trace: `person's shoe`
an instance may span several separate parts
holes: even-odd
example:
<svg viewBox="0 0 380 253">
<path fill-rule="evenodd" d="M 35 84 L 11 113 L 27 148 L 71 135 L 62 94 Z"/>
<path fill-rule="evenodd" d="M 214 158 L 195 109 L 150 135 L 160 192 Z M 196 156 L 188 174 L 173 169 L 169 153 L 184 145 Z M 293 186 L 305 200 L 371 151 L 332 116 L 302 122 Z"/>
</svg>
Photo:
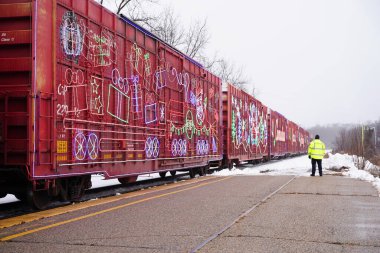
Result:
<svg viewBox="0 0 380 253">
<path fill-rule="evenodd" d="M 320 175 L 321 178 L 323 175 Z"/>
<path fill-rule="evenodd" d="M 310 174 L 310 176 L 314 176 L 316 175 Z"/>
</svg>

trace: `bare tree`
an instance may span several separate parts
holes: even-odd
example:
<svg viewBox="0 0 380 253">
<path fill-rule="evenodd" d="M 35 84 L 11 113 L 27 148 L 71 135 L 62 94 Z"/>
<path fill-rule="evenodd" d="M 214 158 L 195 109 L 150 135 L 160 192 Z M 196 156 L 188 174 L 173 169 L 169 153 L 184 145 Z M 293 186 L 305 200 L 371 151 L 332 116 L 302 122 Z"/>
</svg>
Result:
<svg viewBox="0 0 380 253">
<path fill-rule="evenodd" d="M 219 76 L 224 80 L 227 82 L 231 83 L 240 88 L 243 88 L 246 83 L 248 83 L 248 81 L 244 76 L 242 67 L 236 67 L 235 64 L 229 62 L 222 58 L 219 62 Z"/>
<path fill-rule="evenodd" d="M 121 14 L 121 13 L 125 7 L 133 1 L 134 0 L 115 0 L 115 3 L 117 7 L 117 12 L 115 13 L 120 14 Z"/>
<path fill-rule="evenodd" d="M 207 28 L 207 20 L 200 21 L 198 20 L 193 23 L 188 31 L 186 30 L 176 15 L 171 7 L 167 7 L 157 16 L 151 13 L 147 13 L 144 7 L 148 4 L 156 3 L 160 0 L 114 0 L 116 7 L 116 14 L 123 14 L 133 21 L 138 23 L 143 26 L 173 47 L 177 47 L 187 55 L 192 58 L 201 59 L 205 50 L 205 48 L 210 38 Z M 104 4 L 104 0 L 97 0 L 102 4 Z"/>
<path fill-rule="evenodd" d="M 207 30 L 207 21 L 206 19 L 202 21 L 197 20 L 199 21 L 194 22 L 188 31 L 185 35 L 184 42 L 184 52 L 190 57 L 195 58 L 199 58 L 203 56 L 203 52 L 210 39 L 210 37 Z"/>
<path fill-rule="evenodd" d="M 238 67 L 216 54 L 211 58 L 206 57 L 205 53 L 207 44 L 209 43 L 210 37 L 207 27 L 207 19 L 201 20 L 195 20 L 187 31 L 171 7 L 167 7 L 157 16 L 150 13 L 146 13 L 144 6 L 148 4 L 156 3 L 160 0 L 112 0 L 115 4 L 117 14 L 124 14 L 133 21 L 138 23 L 163 40 L 170 45 L 177 48 L 190 57 L 195 59 L 202 63 L 207 69 L 217 75 L 225 82 L 231 83 L 249 93 L 255 96 L 256 90 L 254 87 L 250 90 L 246 85 L 249 81 L 245 75 L 242 67 Z M 97 0 L 103 5 L 104 0 Z"/>
<path fill-rule="evenodd" d="M 336 138 L 334 145 L 337 152 L 341 152 L 345 150 L 347 146 L 347 129 L 344 128 L 340 130 Z"/>
<path fill-rule="evenodd" d="M 149 30 L 150 27 L 159 20 L 159 16 L 158 16 L 151 12 L 147 12 L 146 10 L 150 10 L 152 5 L 158 3 L 158 0 L 124 0 L 118 4 L 117 7 L 117 14 L 122 14 L 129 18 L 131 20 L 143 26 Z M 117 1 L 121 1 L 119 0 L 114 0 Z"/>
<path fill-rule="evenodd" d="M 248 87 L 249 80 L 244 73 L 243 67 L 238 67 L 233 63 L 216 55 L 209 60 L 205 60 L 205 64 L 206 68 L 221 78 L 223 82 L 225 82 L 233 84 L 237 87 L 254 96 L 256 96 L 257 90 L 252 84 L 250 91 Z"/>
<path fill-rule="evenodd" d="M 188 30 L 184 27 L 180 20 L 178 16 L 176 16 L 172 8 L 167 6 L 159 15 L 160 18 L 152 22 L 146 23 L 150 31 L 155 34 L 160 38 L 172 46 L 177 48 L 190 57 L 195 59 L 201 61 L 205 58 L 204 53 L 206 46 L 209 41 L 210 37 L 207 28 L 207 21 L 206 19 L 202 21 L 198 20 L 194 22 Z"/>
<path fill-rule="evenodd" d="M 184 40 L 185 34 L 184 29 L 179 20 L 178 16 L 175 15 L 173 9 L 170 7 L 166 7 L 163 12 L 159 15 L 160 17 L 155 23 L 149 22 L 147 24 L 152 33 L 156 34 L 158 37 L 174 47 L 178 47 L 184 45 Z"/>
<path fill-rule="evenodd" d="M 376 155 L 375 151 L 374 132 L 375 128 L 361 125 L 357 125 L 348 129 L 342 129 L 339 133 L 335 141 L 335 147 L 338 152 L 344 152 L 355 156 L 353 157 L 355 165 L 360 169 L 365 169 L 368 160 L 372 160 Z"/>
<path fill-rule="evenodd" d="M 145 12 L 146 6 L 150 4 L 156 3 L 160 0 L 95 0 L 97 1 L 102 5 L 106 5 L 106 3 L 108 7 L 112 7 L 112 2 L 115 7 L 115 9 L 111 8 L 117 13 L 115 14 L 122 14 L 126 16 L 133 21 L 136 22 L 140 23 L 144 25 L 157 19 L 158 18 L 154 15 L 150 13 Z"/>
</svg>

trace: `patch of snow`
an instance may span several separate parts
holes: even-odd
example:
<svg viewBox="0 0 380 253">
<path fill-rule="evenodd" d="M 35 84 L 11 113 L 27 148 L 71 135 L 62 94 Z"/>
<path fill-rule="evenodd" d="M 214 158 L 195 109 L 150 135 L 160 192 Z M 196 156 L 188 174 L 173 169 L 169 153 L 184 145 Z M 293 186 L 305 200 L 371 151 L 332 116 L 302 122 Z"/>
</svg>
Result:
<svg viewBox="0 0 380 253">
<path fill-rule="evenodd" d="M 5 197 L 0 199 L 0 203 L 3 204 L 8 203 L 20 201 L 12 194 L 7 194 Z"/>
<path fill-rule="evenodd" d="M 352 156 L 336 153 L 338 154 L 333 154 L 329 153 L 329 158 L 325 159 L 323 159 L 323 167 L 327 169 L 331 169 L 335 168 L 340 169 L 338 168 L 344 167 L 351 168 L 356 167 L 353 161 L 353 157 Z"/>
<path fill-rule="evenodd" d="M 92 175 L 91 177 L 92 187 L 91 187 L 92 189 L 104 187 L 114 185 L 120 184 L 118 180 L 116 179 L 112 179 L 106 180 L 103 175 Z"/>
<path fill-rule="evenodd" d="M 329 153 L 329 158 L 325 162 L 330 166 L 325 168 L 330 168 L 335 167 L 335 168 L 344 166 L 348 168 L 341 174 L 347 177 L 354 178 L 366 181 L 371 183 L 376 188 L 380 195 L 380 179 L 373 176 L 368 170 L 376 166 L 371 163 L 367 160 L 366 162 L 364 170 L 359 170 L 356 165 L 354 161 L 361 161 L 361 157 L 354 156 L 346 154 L 338 154 L 338 153 L 333 155 Z"/>
<path fill-rule="evenodd" d="M 231 171 L 226 169 L 214 173 L 213 175 L 218 176 L 225 176 L 248 175 L 288 175 L 305 176 L 309 176 L 311 171 L 311 163 L 307 156 L 305 155 L 302 156 L 280 160 L 273 161 L 257 165 L 244 165 L 239 168 L 234 167 Z"/>
<path fill-rule="evenodd" d="M 104 187 L 108 186 L 117 185 L 121 183 L 117 180 L 119 179 L 105 179 L 103 175 L 97 174 L 99 175 L 92 175 L 91 179 L 92 183 L 92 189 Z M 153 173 L 151 174 L 139 175 L 137 181 L 141 181 L 151 179 L 158 178 L 160 177 L 158 173 Z"/>
<path fill-rule="evenodd" d="M 120 183 L 117 179 L 110 179 L 106 180 L 103 175 L 98 174 L 96 175 L 92 175 L 91 177 L 92 185 L 92 189 L 121 184 Z M 0 204 L 2 204 L 14 202 L 19 201 L 14 195 L 10 194 L 9 194 L 5 197 L 0 199 Z M 154 173 L 150 174 L 140 175 L 137 180 L 137 181 L 141 181 L 151 179 L 158 178 L 160 177 L 158 173 Z M 187 172 L 177 172 L 177 174 L 185 173 Z M 170 173 L 166 174 L 169 175 L 169 174 Z"/>
<path fill-rule="evenodd" d="M 105 179 L 105 177 L 103 175 L 99 174 L 95 175 L 92 175 L 91 179 L 92 183 L 92 189 L 104 187 L 109 186 L 116 185 L 120 184 L 118 180 L 119 179 Z M 142 181 L 152 179 L 160 178 L 159 173 L 153 173 L 149 174 L 139 175 L 137 181 Z M 187 171 L 177 171 L 177 175 L 188 173 Z M 169 172 L 167 172 L 166 176 L 170 176 Z"/>
<path fill-rule="evenodd" d="M 234 167 L 231 171 L 227 169 L 212 173 L 215 176 L 229 176 L 252 175 L 284 175 L 305 176 L 309 176 L 311 172 L 311 163 L 307 156 L 307 155 L 275 161 L 273 161 L 257 165 L 245 165 L 238 168 Z M 355 165 L 354 160 L 359 158 L 345 154 L 334 154 L 329 153 L 329 158 L 323 159 L 324 174 L 335 174 L 341 169 L 340 174 L 347 177 L 363 180 L 370 182 L 375 186 L 378 191 L 380 197 L 380 178 L 376 178 L 367 171 L 365 171 L 373 166 L 375 166 L 367 162 L 365 170 L 359 170 Z M 106 180 L 103 175 L 92 175 L 92 188 L 97 188 L 120 184 L 117 179 L 110 179 Z M 19 201 L 14 195 L 9 194 L 0 200 L 1 204 Z M 139 176 L 137 181 L 152 179 L 160 177 L 158 173 L 148 174 Z M 186 173 L 188 172 L 177 172 L 177 174 Z"/>
<path fill-rule="evenodd" d="M 214 173 L 215 176 L 230 176 L 253 175 L 284 175 L 305 176 L 309 176 L 311 172 L 311 163 L 307 156 L 307 155 L 285 159 L 257 165 L 244 165 L 238 168 L 234 167 L 231 171 L 226 169 Z M 323 159 L 322 165 L 323 165 L 323 174 L 336 174 L 367 181 L 373 184 L 378 191 L 380 197 L 380 178 L 377 178 L 370 174 L 367 170 L 374 166 L 374 165 L 369 162 L 366 163 L 365 170 L 360 170 L 355 166 L 355 162 L 353 162 L 358 160 L 358 157 L 345 154 L 333 154 L 329 153 L 329 158 Z"/>
</svg>

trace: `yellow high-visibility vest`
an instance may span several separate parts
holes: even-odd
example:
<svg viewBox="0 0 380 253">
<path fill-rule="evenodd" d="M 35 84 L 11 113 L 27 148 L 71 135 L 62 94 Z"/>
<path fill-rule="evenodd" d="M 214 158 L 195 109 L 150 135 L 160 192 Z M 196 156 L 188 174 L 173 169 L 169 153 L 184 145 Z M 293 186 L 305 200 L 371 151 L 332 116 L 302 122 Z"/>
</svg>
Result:
<svg viewBox="0 0 380 253">
<path fill-rule="evenodd" d="M 308 155 L 311 156 L 312 159 L 323 159 L 323 158 L 325 154 L 325 145 L 321 140 L 317 139 L 314 139 L 310 144 L 308 148 Z"/>
</svg>

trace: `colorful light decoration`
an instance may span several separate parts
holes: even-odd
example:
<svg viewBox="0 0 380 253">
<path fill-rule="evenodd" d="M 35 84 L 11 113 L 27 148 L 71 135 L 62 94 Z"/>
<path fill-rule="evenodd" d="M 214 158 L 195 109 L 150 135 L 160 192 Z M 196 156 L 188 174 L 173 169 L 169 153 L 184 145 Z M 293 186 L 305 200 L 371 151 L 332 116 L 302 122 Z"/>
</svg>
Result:
<svg viewBox="0 0 380 253">
<path fill-rule="evenodd" d="M 186 120 L 185 124 L 181 127 L 176 127 L 172 122 L 171 124 L 170 131 L 175 134 L 180 135 L 185 133 L 188 139 L 192 139 L 194 135 L 201 136 L 202 132 L 203 133 L 207 136 L 211 135 L 210 134 L 211 127 L 207 129 L 206 125 L 201 128 L 200 129 L 196 128 L 195 124 L 194 124 L 192 112 L 189 110 L 186 115 Z"/>
<path fill-rule="evenodd" d="M 87 156 L 90 160 L 95 160 L 98 158 L 99 148 L 99 141 L 98 137 L 95 133 L 91 133 L 86 137 L 84 133 L 80 131 L 75 135 L 73 142 L 73 157 L 77 160 L 83 161 Z"/>
<path fill-rule="evenodd" d="M 129 105 L 130 97 L 117 87 L 111 84 L 109 86 L 108 93 L 108 97 L 107 110 L 108 114 L 122 122 L 126 124 L 128 123 L 129 119 Z M 114 95 L 116 102 L 115 100 L 115 105 L 112 104 L 111 95 Z"/>
<path fill-rule="evenodd" d="M 78 24 L 76 15 L 73 12 L 69 11 L 63 15 L 61 26 L 60 29 L 61 44 L 64 52 L 67 57 L 71 59 L 77 59 L 81 54 L 83 50 L 83 33 L 81 29 L 79 24 Z"/>
<path fill-rule="evenodd" d="M 139 77 L 137 74 L 136 76 L 132 76 L 132 83 L 131 87 L 132 99 L 132 106 L 134 111 L 137 115 L 136 119 L 137 118 L 141 118 L 142 116 L 142 92 L 141 87 L 139 83 Z"/>
<path fill-rule="evenodd" d="M 94 133 L 90 133 L 87 139 L 87 149 L 88 157 L 92 160 L 93 160 L 97 159 L 99 150 L 99 141 L 97 135 Z"/>
<path fill-rule="evenodd" d="M 62 79 L 59 83 L 57 91 L 59 102 L 62 108 L 58 108 L 66 130 L 75 132 L 71 142 L 73 160 L 80 161 L 86 160 L 94 164 L 106 157 L 123 158 L 120 153 L 125 151 L 134 149 L 144 152 L 147 159 L 157 159 L 163 151 L 164 147 L 160 151 L 160 138 L 174 138 L 169 146 L 165 145 L 168 150 L 171 146 L 172 157 L 184 157 L 189 154 L 194 155 L 195 150 L 201 155 L 207 155 L 211 152 L 217 153 L 218 145 L 216 137 L 204 139 L 211 135 L 218 135 L 218 115 L 214 107 L 217 103 L 218 94 L 209 80 L 202 81 L 198 75 L 191 75 L 182 68 L 178 71 L 175 67 L 176 63 L 168 62 L 160 55 L 152 55 L 144 48 L 139 48 L 136 43 L 126 51 L 126 64 L 121 66 L 116 62 L 117 56 L 117 46 L 119 42 L 109 30 L 103 29 L 95 31 L 88 27 L 85 20 L 80 18 L 72 12 L 68 12 L 63 15 L 61 26 L 61 45 L 66 58 L 79 60 L 77 69 L 63 67 L 61 73 Z M 183 106 L 171 108 L 171 103 L 166 104 L 168 91 L 174 92 L 175 96 Z M 128 146 L 120 145 L 120 140 L 128 140 Z M 178 116 L 174 120 L 170 119 L 171 112 Z M 139 129 L 140 125 L 144 131 L 135 131 L 130 128 Z M 157 68 L 153 69 L 156 60 L 159 61 Z M 101 140 L 108 140 L 103 142 L 104 150 L 100 144 Z M 197 137 L 197 141 L 191 141 L 193 137 Z M 154 99 L 146 98 L 151 94 Z M 67 122 L 75 122 L 69 126 Z M 88 112 L 79 114 L 82 110 Z M 158 92 L 165 88 L 165 92 Z M 102 154 L 106 149 L 108 153 Z M 153 126 L 154 121 L 158 124 Z M 117 153 L 114 157 L 112 152 Z M 115 129 L 111 127 L 114 123 Z M 164 132 L 169 129 L 169 133 Z"/>
<path fill-rule="evenodd" d="M 104 105 L 103 88 L 103 84 L 104 80 L 101 78 L 95 76 L 91 76 L 90 89 L 90 112 L 95 115 L 104 115 Z"/>
<path fill-rule="evenodd" d="M 192 92 L 194 91 L 190 91 L 190 101 L 189 101 L 192 106 L 196 107 L 197 101 L 197 99 L 194 93 Z"/>
<path fill-rule="evenodd" d="M 202 94 L 198 96 L 196 102 L 196 120 L 198 125 L 201 126 L 203 123 L 205 116 L 205 110 L 203 106 L 202 99 Z"/>
<path fill-rule="evenodd" d="M 153 93 L 148 93 L 146 94 L 145 103 L 145 124 L 149 124 L 153 123 L 157 121 L 157 104 L 155 101 L 155 97 Z"/>
<path fill-rule="evenodd" d="M 186 156 L 187 154 L 187 141 L 182 139 L 173 139 L 171 143 L 171 149 L 172 155 L 173 157 L 180 156 Z"/>
<path fill-rule="evenodd" d="M 73 143 L 73 155 L 76 160 L 84 160 L 86 156 L 86 138 L 82 131 L 80 132 L 75 135 Z"/>
<path fill-rule="evenodd" d="M 160 144 L 158 138 L 156 137 L 147 137 L 145 144 L 145 148 L 146 158 L 150 159 L 153 158 L 157 158 L 159 155 Z"/>
<path fill-rule="evenodd" d="M 213 136 L 212 139 L 212 147 L 213 153 L 217 153 L 218 149 L 218 148 L 215 136 Z"/>
<path fill-rule="evenodd" d="M 235 149 L 243 148 L 245 152 L 257 152 L 256 147 L 259 148 L 260 152 L 267 147 L 268 138 L 266 116 L 264 111 L 260 111 L 261 115 L 259 118 L 259 112 L 254 103 L 249 104 L 247 101 L 243 101 L 233 96 L 231 98 L 232 111 L 231 109 L 231 134 Z"/>
<path fill-rule="evenodd" d="M 197 155 L 202 155 L 200 156 L 207 155 L 209 154 L 209 145 L 208 140 L 197 140 L 196 149 Z"/>
<path fill-rule="evenodd" d="M 155 72 L 154 77 L 155 75 L 155 80 L 156 92 L 157 92 L 161 89 L 165 87 L 166 87 L 167 83 L 167 74 L 166 69 L 162 68 L 160 68 Z"/>
<path fill-rule="evenodd" d="M 188 91 L 190 82 L 190 78 L 188 73 L 186 72 L 182 73 L 178 73 L 178 71 L 173 66 L 171 73 L 171 74 L 175 76 L 177 80 L 177 84 L 180 86 L 180 90 L 181 92 L 184 91 L 185 102 L 189 101 L 188 100 Z"/>
</svg>

